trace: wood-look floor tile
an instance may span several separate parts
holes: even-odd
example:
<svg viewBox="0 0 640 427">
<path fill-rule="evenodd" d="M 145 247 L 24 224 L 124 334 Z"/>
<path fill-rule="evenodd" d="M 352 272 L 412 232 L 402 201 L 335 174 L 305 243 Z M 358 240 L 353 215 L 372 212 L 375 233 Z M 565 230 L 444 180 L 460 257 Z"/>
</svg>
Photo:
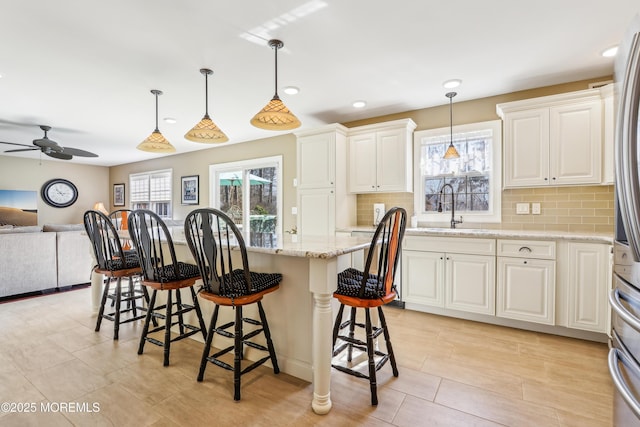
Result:
<svg viewBox="0 0 640 427">
<path fill-rule="evenodd" d="M 520 376 L 509 372 L 497 366 L 486 366 L 482 369 L 450 358 L 429 357 L 425 362 L 421 370 L 434 376 L 439 377 L 466 384 L 508 396 L 515 396 L 522 398 L 523 393 L 522 386 L 522 380 Z"/>
<path fill-rule="evenodd" d="M 554 409 L 550 407 L 524 401 L 517 396 L 509 397 L 503 395 L 445 379 L 439 388 L 435 403 L 505 425 L 523 427 L 527 426 L 536 427 L 543 426 L 550 427 L 559 425 L 558 417 Z"/>
<path fill-rule="evenodd" d="M 94 391 L 111 383 L 102 373 L 94 369 L 82 362 L 77 360 L 72 360 L 58 365 L 53 369 L 28 373 L 25 377 L 51 402 L 58 402 L 62 401 L 67 402 L 73 401 L 86 394 Z"/>
<path fill-rule="evenodd" d="M 418 426 L 441 427 L 464 426 L 485 427 L 495 427 L 503 425 L 473 415 L 427 401 L 422 400 L 408 395 L 393 420 L 393 425 L 401 427 L 413 427 Z"/>
<path fill-rule="evenodd" d="M 523 385 L 524 392 L 523 396 L 525 401 L 563 410 L 563 411 L 605 421 L 611 420 L 611 406 L 610 397 L 612 394 L 612 389 L 595 390 L 591 387 L 587 388 L 576 388 L 569 385 L 550 384 L 546 382 L 537 381 L 526 379 Z"/>
<path fill-rule="evenodd" d="M 36 413 L 11 413 L 0 417 L 0 424 L 4 427 L 23 427 L 32 426 L 61 427 L 66 427 L 73 426 L 72 422 L 61 413 L 42 412 L 38 410 Z"/>
</svg>

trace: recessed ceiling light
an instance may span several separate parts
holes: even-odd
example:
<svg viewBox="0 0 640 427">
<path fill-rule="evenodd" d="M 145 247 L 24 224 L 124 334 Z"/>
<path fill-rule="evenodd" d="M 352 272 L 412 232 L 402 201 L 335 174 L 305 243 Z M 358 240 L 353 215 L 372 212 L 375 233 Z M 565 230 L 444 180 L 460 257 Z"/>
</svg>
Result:
<svg viewBox="0 0 640 427">
<path fill-rule="evenodd" d="M 294 86 L 288 86 L 283 89 L 283 90 L 286 94 L 293 95 L 298 94 L 300 89 Z"/>
<path fill-rule="evenodd" d="M 163 119 L 166 123 L 170 124 L 174 124 L 178 121 L 174 118 L 170 117 L 167 117 Z"/>
<path fill-rule="evenodd" d="M 618 46 L 614 46 L 604 50 L 601 54 L 604 57 L 614 57 L 617 53 L 618 50 Z"/>
<path fill-rule="evenodd" d="M 364 101 L 358 100 L 360 101 L 354 101 L 352 104 L 353 107 L 356 108 L 364 108 L 366 106 L 366 102 Z"/>
<path fill-rule="evenodd" d="M 450 79 L 452 80 L 448 80 L 443 83 L 444 88 L 450 89 L 458 87 L 462 82 L 462 80 L 458 79 Z"/>
</svg>

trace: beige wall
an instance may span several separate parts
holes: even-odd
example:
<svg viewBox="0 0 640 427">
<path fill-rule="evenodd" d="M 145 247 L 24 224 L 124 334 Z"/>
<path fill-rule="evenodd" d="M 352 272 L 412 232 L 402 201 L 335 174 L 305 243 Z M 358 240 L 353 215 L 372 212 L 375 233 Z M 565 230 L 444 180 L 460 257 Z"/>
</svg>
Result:
<svg viewBox="0 0 640 427">
<path fill-rule="evenodd" d="M 164 157 L 156 159 L 122 165 L 110 168 L 110 184 L 125 183 L 126 195 L 125 205 L 130 206 L 129 174 L 171 168 L 173 172 L 173 219 L 184 219 L 189 212 L 197 208 L 209 207 L 209 165 L 279 155 L 283 155 L 283 230 L 289 230 L 295 225 L 296 219 L 291 213 L 291 209 L 296 203 L 296 190 L 293 186 L 293 180 L 296 175 L 296 137 L 292 134 L 288 134 L 239 144 L 223 145 L 203 150 Z M 181 176 L 199 175 L 199 205 L 190 205 L 184 206 L 180 204 L 180 184 Z M 110 205 L 113 210 L 113 199 L 108 199 Z"/>
<path fill-rule="evenodd" d="M 495 228 L 537 230 L 584 231 L 613 233 L 613 186 L 595 186 L 593 187 L 559 187 L 544 189 L 523 189 L 502 191 L 502 224 L 466 224 L 470 228 Z M 453 124 L 457 125 L 499 119 L 496 113 L 496 104 L 518 100 L 588 89 L 589 83 L 610 80 L 610 75 L 600 78 L 517 92 L 491 97 L 455 103 L 453 107 Z M 346 123 L 345 126 L 350 127 L 404 118 L 412 118 L 417 124 L 416 131 L 449 126 L 449 105 L 445 104 L 441 106 Z M 373 203 L 385 203 L 386 207 L 397 206 L 404 207 L 410 215 L 414 212 L 413 193 L 389 193 L 358 195 L 357 203 L 358 209 L 357 219 L 358 225 L 371 225 L 373 216 Z M 515 202 L 537 202 L 541 202 L 542 215 L 515 215 Z"/>
<path fill-rule="evenodd" d="M 109 200 L 109 168 L 97 166 L 81 165 L 63 161 L 53 161 L 0 156 L 0 189 L 7 190 L 29 190 L 38 192 L 38 225 L 51 223 L 63 224 L 82 223 L 85 210 L 92 208 L 96 201 L 103 201 L 106 205 Z M 45 182 L 54 178 L 61 178 L 66 179 L 74 183 L 78 189 L 78 199 L 74 205 L 66 208 L 54 208 L 45 204 L 40 195 L 40 189 Z"/>
</svg>

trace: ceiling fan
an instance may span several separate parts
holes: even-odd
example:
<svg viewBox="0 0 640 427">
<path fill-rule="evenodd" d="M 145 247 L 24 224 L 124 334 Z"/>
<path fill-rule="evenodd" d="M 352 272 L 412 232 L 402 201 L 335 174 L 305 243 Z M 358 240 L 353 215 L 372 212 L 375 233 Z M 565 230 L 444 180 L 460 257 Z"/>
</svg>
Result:
<svg viewBox="0 0 640 427">
<path fill-rule="evenodd" d="M 51 126 L 42 125 L 38 126 L 44 131 L 44 137 L 42 138 L 33 140 L 33 146 L 31 146 L 24 144 L 0 141 L 0 143 L 5 144 L 27 147 L 28 148 L 6 150 L 5 153 L 39 150 L 43 153 L 51 157 L 64 160 L 69 160 L 73 158 L 73 156 L 92 157 L 98 157 L 97 154 L 83 150 L 70 147 L 65 147 L 61 146 L 56 142 L 48 138 L 47 133 L 51 130 Z"/>
</svg>

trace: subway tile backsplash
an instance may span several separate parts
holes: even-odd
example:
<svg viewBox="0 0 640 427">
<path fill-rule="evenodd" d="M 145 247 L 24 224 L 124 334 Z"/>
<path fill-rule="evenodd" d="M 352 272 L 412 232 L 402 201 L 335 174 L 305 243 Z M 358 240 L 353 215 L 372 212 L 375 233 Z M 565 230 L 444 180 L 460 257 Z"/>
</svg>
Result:
<svg viewBox="0 0 640 427">
<path fill-rule="evenodd" d="M 566 231 L 608 233 L 613 233 L 614 227 L 614 185 L 606 186 L 584 186 L 514 189 L 504 190 L 502 194 L 502 222 L 498 224 L 491 223 L 473 224 L 466 223 L 460 227 L 500 229 Z M 412 215 L 414 211 L 413 198 L 413 193 L 378 193 L 357 195 L 357 225 L 372 225 L 373 203 L 384 203 L 386 208 L 394 206 L 400 206 L 406 209 L 408 214 Z M 530 213 L 525 215 L 516 215 L 516 203 L 540 203 L 541 215 L 534 215 Z M 426 226 L 430 224 L 420 224 Z"/>
</svg>

